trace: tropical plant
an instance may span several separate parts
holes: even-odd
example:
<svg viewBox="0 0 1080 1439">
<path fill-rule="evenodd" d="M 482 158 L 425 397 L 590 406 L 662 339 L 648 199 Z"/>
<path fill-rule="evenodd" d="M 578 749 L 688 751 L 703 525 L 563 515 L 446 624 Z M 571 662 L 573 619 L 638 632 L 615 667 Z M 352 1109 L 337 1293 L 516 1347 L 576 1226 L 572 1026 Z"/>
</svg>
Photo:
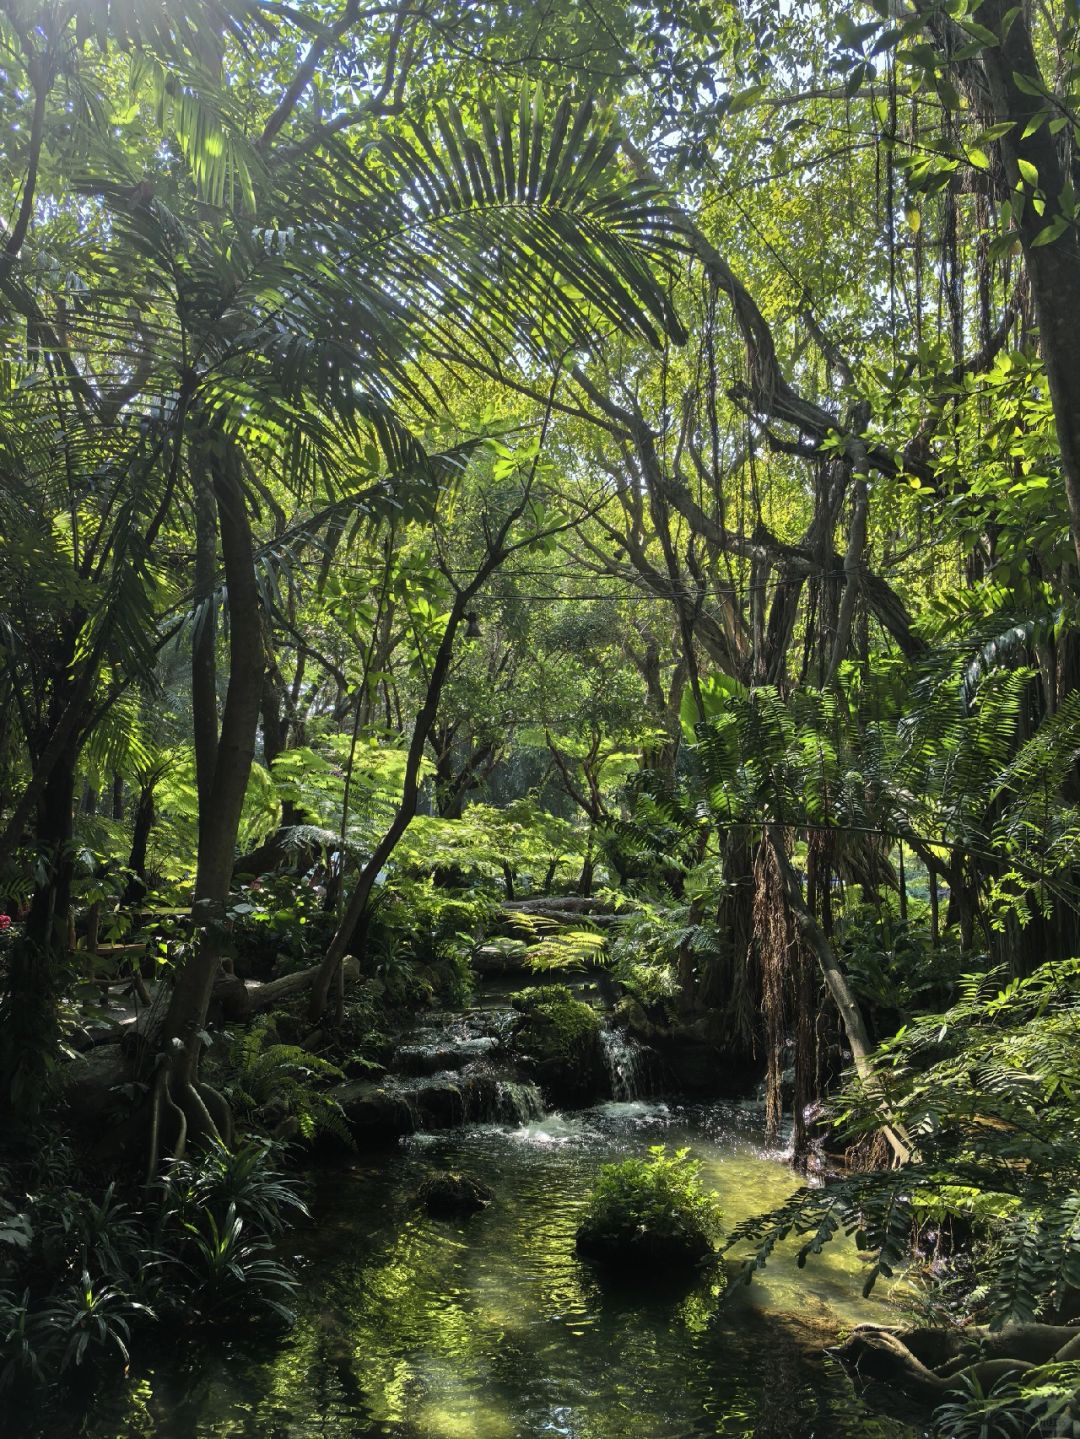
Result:
<svg viewBox="0 0 1080 1439">
<path fill-rule="evenodd" d="M 322 1087 L 346 1077 L 338 1066 L 294 1044 L 282 1043 L 277 1037 L 272 1016 L 258 1021 L 234 1041 L 230 1051 L 230 1075 L 224 1089 L 236 1111 L 250 1122 L 272 1124 L 275 1138 L 294 1133 L 309 1142 L 320 1132 L 332 1133 L 347 1144 L 353 1143 L 339 1105 Z M 241 1192 L 241 1205 L 251 1203 L 243 1194 L 246 1176 L 260 1168 L 259 1146 L 252 1144 L 234 1154 L 220 1144 L 213 1147 L 214 1167 L 220 1172 L 216 1190 L 223 1195 L 235 1186 Z M 199 1173 L 202 1193 L 212 1193 L 204 1167 Z M 273 1189 L 278 1183 L 277 1179 L 268 1182 Z M 288 1188 L 282 1183 L 282 1196 Z"/>
<path fill-rule="evenodd" d="M 699 1263 L 710 1256 L 719 1234 L 721 1214 L 716 1197 L 700 1186 L 700 1164 L 690 1159 L 688 1148 L 668 1154 L 664 1146 L 653 1146 L 646 1159 L 630 1159 L 602 1167 L 594 1185 L 577 1236 L 578 1252 L 613 1262 L 650 1262 L 661 1265 Z"/>
<path fill-rule="evenodd" d="M 801 1264 L 835 1238 L 852 1234 L 868 1261 L 864 1292 L 906 1266 L 914 1234 L 930 1229 L 971 1235 L 978 1254 L 978 1279 L 966 1292 L 967 1315 L 996 1326 L 1031 1323 L 1070 1312 L 1080 1292 L 1080 1206 L 1078 1202 L 1077 1025 L 1080 1018 L 1080 961 L 1048 963 L 1026 979 L 1004 982 L 1002 973 L 966 977 L 958 1003 L 943 1013 L 918 1016 L 880 1048 L 873 1064 L 881 1089 L 870 1096 L 863 1085 L 850 1085 L 836 1105 L 835 1123 L 850 1140 L 873 1132 L 880 1123 L 880 1092 L 884 1092 L 892 1117 L 912 1137 L 913 1157 L 904 1168 L 855 1174 L 823 1189 L 802 1188 L 772 1214 L 753 1218 L 731 1231 L 729 1245 L 753 1240 L 757 1247 L 742 1269 L 747 1283 L 788 1234 L 807 1236 L 798 1255 Z"/>
</svg>

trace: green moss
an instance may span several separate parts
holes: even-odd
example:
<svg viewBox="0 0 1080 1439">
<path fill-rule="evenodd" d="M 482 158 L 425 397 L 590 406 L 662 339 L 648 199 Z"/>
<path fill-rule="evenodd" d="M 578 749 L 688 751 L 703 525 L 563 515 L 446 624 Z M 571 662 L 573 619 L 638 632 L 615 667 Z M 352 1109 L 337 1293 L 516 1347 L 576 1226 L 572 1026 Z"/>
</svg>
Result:
<svg viewBox="0 0 1080 1439">
<path fill-rule="evenodd" d="M 700 1165 L 689 1159 L 686 1148 L 668 1156 L 663 1146 L 652 1147 L 648 1159 L 632 1159 L 602 1167 L 577 1236 L 577 1248 L 583 1255 L 609 1263 L 626 1262 L 692 1266 L 710 1258 L 720 1233 L 720 1210 L 715 1195 L 703 1189 L 699 1179 Z"/>
<path fill-rule="evenodd" d="M 549 1030 L 559 1049 L 568 1055 L 589 1051 L 599 1034 L 599 1017 L 589 1005 L 575 998 L 565 985 L 549 985 L 526 988 L 513 994 L 511 1000 L 512 1007 L 524 1017 L 523 1027 L 532 1030 Z"/>
<path fill-rule="evenodd" d="M 511 1042 L 511 1049 L 524 1068 L 541 1085 L 551 1103 L 573 1105 L 591 1102 L 601 1091 L 603 1080 L 599 1018 L 590 1006 L 577 1000 L 563 984 L 524 989 L 511 996 L 511 1002 L 519 1017 Z"/>
</svg>

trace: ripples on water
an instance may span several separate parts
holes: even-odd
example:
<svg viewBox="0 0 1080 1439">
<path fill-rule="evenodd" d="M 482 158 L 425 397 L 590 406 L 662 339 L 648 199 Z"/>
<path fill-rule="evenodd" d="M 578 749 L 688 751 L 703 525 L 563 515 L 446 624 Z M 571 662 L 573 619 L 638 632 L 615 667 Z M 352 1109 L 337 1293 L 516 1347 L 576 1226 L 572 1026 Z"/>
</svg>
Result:
<svg viewBox="0 0 1080 1439">
<path fill-rule="evenodd" d="M 158 1363 L 134 1377 L 126 1394 L 79 1431 L 95 1439 L 546 1439 L 699 1439 L 703 1436 L 752 1436 L 756 1439 L 884 1439 L 916 1432 L 862 1410 L 842 1374 L 818 1354 L 840 1326 L 882 1316 L 883 1303 L 860 1301 L 855 1256 L 837 1246 L 797 1272 L 790 1254 L 779 1255 L 760 1280 L 722 1301 L 716 1278 L 657 1292 L 604 1284 L 574 1254 L 574 1234 L 590 1183 L 600 1165 L 661 1143 L 692 1147 L 731 1224 L 784 1198 L 796 1185 L 792 1173 L 752 1143 L 754 1115 L 734 1104 L 686 1108 L 624 1099 L 575 1115 L 553 1114 L 524 1123 L 414 1136 L 395 1151 L 316 1176 L 316 1225 L 300 1237 L 303 1284 L 296 1327 L 281 1339 L 216 1347 Z M 487 1181 L 498 1196 L 488 1211 L 460 1223 L 431 1220 L 417 1211 L 411 1199 L 422 1176 L 439 1167 L 464 1167 Z"/>
</svg>

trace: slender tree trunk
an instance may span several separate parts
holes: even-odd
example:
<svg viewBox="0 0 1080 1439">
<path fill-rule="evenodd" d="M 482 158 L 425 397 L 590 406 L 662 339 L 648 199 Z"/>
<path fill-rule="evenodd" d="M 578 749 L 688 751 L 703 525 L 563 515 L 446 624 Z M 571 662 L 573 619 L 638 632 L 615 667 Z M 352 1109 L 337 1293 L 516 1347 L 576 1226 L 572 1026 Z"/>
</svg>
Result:
<svg viewBox="0 0 1080 1439">
<path fill-rule="evenodd" d="M 209 774 L 209 737 L 217 716 L 203 710 L 196 718 L 196 729 L 202 736 L 198 857 L 193 909 L 197 936 L 194 948 L 176 979 L 163 1030 L 166 1061 L 156 1079 L 159 1117 L 164 1106 L 179 1113 L 174 1117 L 179 1133 L 173 1148 L 181 1151 L 188 1138 L 211 1136 L 228 1140 L 231 1120 L 222 1099 L 197 1081 L 201 1036 L 220 963 L 222 929 L 233 868 L 237 833 L 254 754 L 264 671 L 264 642 L 252 536 L 236 467 L 227 456 L 213 481 L 229 610 L 230 671 L 224 707 Z M 193 687 L 193 698 L 204 707 L 215 701 L 204 654 L 202 683 Z M 156 1163 L 158 1144 L 151 1142 L 151 1167 Z"/>
<path fill-rule="evenodd" d="M 1006 0 L 982 0 L 978 20 L 998 37 L 998 43 L 982 48 L 977 62 L 957 61 L 959 77 L 984 122 L 1010 126 L 997 142 L 1014 209 L 1039 325 L 1039 339 L 1056 425 L 1074 546 L 1080 562 L 1080 326 L 1075 322 L 1080 309 L 1080 277 L 1075 222 L 1067 212 L 1073 182 L 1046 117 L 1052 86 L 1045 81 L 1036 56 L 1028 12 Z M 917 6 L 946 52 L 969 37 L 948 19 L 944 9 L 928 0 L 917 0 Z M 1039 238 L 1062 213 L 1069 219 L 1062 234 L 1049 244 Z M 1033 184 L 1042 193 L 1038 209 Z"/>
<path fill-rule="evenodd" d="M 34 890 L 24 931 L 11 956 L 0 1015 L 0 1110 L 8 1108 L 21 1119 L 31 1118 L 40 1107 L 59 1040 L 59 1004 L 69 956 L 69 929 L 73 867 L 72 834 L 75 787 L 76 747 L 68 745 L 53 764 L 37 805 L 36 842 L 41 876 Z"/>
<path fill-rule="evenodd" d="M 437 715 L 442 689 L 450 667 L 454 640 L 469 601 L 479 585 L 458 594 L 453 605 L 433 663 L 424 702 L 417 717 L 406 758 L 402 796 L 389 827 L 360 874 L 312 989 L 310 1015 L 315 1022 L 324 1014 L 332 985 L 357 930 L 365 918 L 368 904 L 377 879 L 415 815 L 419 793 L 420 772 L 426 745 Z"/>
<path fill-rule="evenodd" d="M 123 895 L 123 905 L 133 905 L 141 903 L 145 896 L 147 888 L 146 871 L 148 845 L 156 815 L 154 797 L 156 780 L 148 780 L 142 786 L 136 803 L 131 846 L 127 865 L 129 876 Z"/>
</svg>

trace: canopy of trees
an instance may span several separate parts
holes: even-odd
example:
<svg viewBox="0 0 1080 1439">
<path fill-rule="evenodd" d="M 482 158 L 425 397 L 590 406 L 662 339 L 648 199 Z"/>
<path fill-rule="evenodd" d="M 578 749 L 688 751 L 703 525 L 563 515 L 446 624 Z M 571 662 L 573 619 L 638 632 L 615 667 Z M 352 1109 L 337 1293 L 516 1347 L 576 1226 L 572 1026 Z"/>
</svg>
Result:
<svg viewBox="0 0 1080 1439">
<path fill-rule="evenodd" d="M 793 1227 L 812 1251 L 847 1228 L 886 1275 L 930 1229 L 990 1267 L 966 1278 L 966 1317 L 991 1325 L 1046 1325 L 1056 1338 L 992 1355 L 1005 1371 L 867 1340 L 891 1379 L 937 1401 L 956 1372 L 987 1386 L 1006 1373 L 1012 1415 L 1041 1424 L 1076 1390 L 1079 1212 L 1080 822 L 1080 58 L 1076 9 L 1060 0 L 876 0 L 853 9 L 801 0 L 366 5 L 360 0 L 2 0 L 0 11 L 0 632 L 0 1110 L 24 1147 L 49 1124 L 103 992 L 130 992 L 140 1017 L 123 1045 L 122 1171 L 148 1179 L 207 1144 L 234 1145 L 245 1102 L 204 1064 L 209 1029 L 291 1004 L 304 1050 L 334 1068 L 356 1042 L 351 984 L 378 976 L 387 1008 L 421 1003 L 414 969 L 434 954 L 464 975 L 510 911 L 537 967 L 592 967 L 637 1035 L 674 1052 L 705 1039 L 716 1074 L 765 1084 L 768 1136 L 790 1115 L 800 1163 L 821 1138 L 820 1101 L 830 1095 L 855 1177 L 750 1225 L 760 1264 Z M 252 978 L 243 955 L 260 949 L 275 962 Z"/>
</svg>

